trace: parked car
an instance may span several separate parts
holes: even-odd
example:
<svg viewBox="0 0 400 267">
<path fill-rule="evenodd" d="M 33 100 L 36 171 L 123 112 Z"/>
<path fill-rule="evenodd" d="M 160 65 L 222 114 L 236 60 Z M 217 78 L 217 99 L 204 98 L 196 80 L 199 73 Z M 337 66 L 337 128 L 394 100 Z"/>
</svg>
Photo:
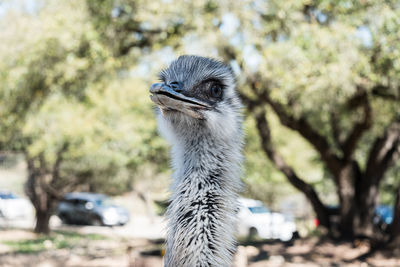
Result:
<svg viewBox="0 0 400 267">
<path fill-rule="evenodd" d="M 7 219 L 11 219 L 24 218 L 28 217 L 33 214 L 33 208 L 29 200 L 28 200 L 8 191 L 0 191 L 0 217 L 3 217 Z"/>
<path fill-rule="evenodd" d="M 64 196 L 64 200 L 59 203 L 57 210 L 58 217 L 66 224 L 79 224 L 103 226 L 125 225 L 129 220 L 129 212 L 124 208 L 114 204 L 108 196 L 100 194 L 81 192 L 76 192 L 72 193 L 69 193 Z"/>
<path fill-rule="evenodd" d="M 263 204 L 261 201 L 250 199 L 240 198 L 239 201 L 241 205 L 240 210 L 238 215 L 239 219 L 239 223 L 238 228 L 240 236 L 246 236 L 250 238 L 258 237 L 264 239 L 278 239 L 282 241 L 290 241 L 294 237 L 297 232 L 295 223 L 293 217 L 276 212 L 272 212 L 267 208 Z"/>
<path fill-rule="evenodd" d="M 385 205 L 379 205 L 375 208 L 375 212 L 376 214 L 374 219 L 374 223 L 378 226 L 381 231 L 386 232 L 389 230 L 389 225 L 392 223 L 394 215 L 394 211 L 393 206 Z"/>
<path fill-rule="evenodd" d="M 388 227 L 391 223 L 393 220 L 393 208 L 392 206 L 384 205 L 378 205 L 375 209 L 375 215 L 373 219 L 373 223 L 382 231 L 387 231 Z M 329 218 L 332 229 L 334 233 L 339 233 L 340 215 L 340 207 L 337 205 L 330 205 L 332 206 L 327 206 L 329 213 Z M 317 227 L 319 226 L 319 220 L 316 218 L 314 218 L 314 226 Z"/>
<path fill-rule="evenodd" d="M 393 215 L 394 211 L 393 210 L 393 206 L 385 205 L 378 205 L 375 210 L 376 211 L 377 221 L 381 221 L 381 222 L 386 224 L 387 225 L 391 224 L 393 220 Z"/>
</svg>

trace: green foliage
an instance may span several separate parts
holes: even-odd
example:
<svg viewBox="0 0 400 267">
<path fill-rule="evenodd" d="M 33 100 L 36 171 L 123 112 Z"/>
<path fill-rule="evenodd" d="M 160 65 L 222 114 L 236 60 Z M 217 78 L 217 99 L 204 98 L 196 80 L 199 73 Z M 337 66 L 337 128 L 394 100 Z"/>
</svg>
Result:
<svg viewBox="0 0 400 267">
<path fill-rule="evenodd" d="M 241 91 L 251 97 L 255 95 L 249 88 L 249 81 L 256 80 L 259 84 L 255 86 L 259 91 L 267 89 L 272 99 L 285 107 L 284 111 L 295 118 L 305 118 L 317 132 L 327 139 L 334 152 L 342 157 L 340 144 L 350 133 L 356 123 L 363 119 L 363 110 L 355 105 L 349 105 L 349 100 L 360 92 L 360 87 L 366 90 L 372 111 L 372 126 L 364 135 L 359 144 L 355 153 L 356 159 L 363 170 L 373 142 L 400 113 L 398 106 L 400 82 L 398 73 L 400 69 L 399 60 L 398 34 L 400 29 L 398 4 L 394 2 L 368 1 L 246 1 L 239 4 L 232 4 L 230 12 L 239 20 L 237 30 L 226 39 L 221 38 L 217 44 L 225 57 L 236 60 L 241 68 Z M 324 170 L 312 148 L 305 146 L 291 134 L 271 123 L 273 141 L 284 157 L 307 182 L 316 183 L 318 191 L 333 194 L 330 174 Z M 392 185 L 389 193 L 383 192 L 382 200 L 388 202 L 387 196 L 393 199 L 393 188 L 399 181 L 395 172 L 391 171 L 385 176 L 390 177 L 386 182 Z M 332 121 L 335 117 L 340 136 L 335 136 Z M 377 92 L 382 86 L 383 92 Z M 222 2 L 220 8 L 226 7 Z M 273 177 L 272 171 L 268 176 Z M 289 153 L 284 152 L 289 148 Z"/>
<path fill-rule="evenodd" d="M 84 3 L 80 0 L 67 2 L 47 2 L 36 16 L 27 16 L 22 13 L 10 14 L 17 23 L 7 26 L 7 31 L 1 33 L 0 58 L 1 87 L 0 94 L 0 149 L 24 153 L 27 158 L 37 159 L 35 164 L 51 173 L 59 156 L 59 151 L 66 145 L 66 150 L 62 155 L 62 163 L 59 177 L 51 184 L 55 189 L 65 191 L 84 185 L 89 189 L 112 194 L 116 194 L 129 190 L 138 166 L 150 160 L 162 171 L 167 165 L 165 145 L 157 136 L 152 107 L 147 97 L 147 86 L 142 80 L 121 78 L 119 70 L 120 63 L 102 41 L 101 37 L 93 27 Z"/>
</svg>

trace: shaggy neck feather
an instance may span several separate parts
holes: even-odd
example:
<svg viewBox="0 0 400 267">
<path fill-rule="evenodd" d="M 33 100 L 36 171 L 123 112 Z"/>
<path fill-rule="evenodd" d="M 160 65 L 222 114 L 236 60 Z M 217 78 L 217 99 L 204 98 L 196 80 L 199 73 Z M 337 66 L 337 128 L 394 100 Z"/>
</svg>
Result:
<svg viewBox="0 0 400 267">
<path fill-rule="evenodd" d="M 230 266 L 235 248 L 234 234 L 236 222 L 237 192 L 240 187 L 240 167 L 241 157 L 240 153 L 241 145 L 240 134 L 235 134 L 230 138 L 223 138 L 217 139 L 209 132 L 203 128 L 198 130 L 192 129 L 191 133 L 185 133 L 175 134 L 172 151 L 174 171 L 171 202 L 167 212 L 168 226 L 165 267 L 183 267 Z"/>
</svg>

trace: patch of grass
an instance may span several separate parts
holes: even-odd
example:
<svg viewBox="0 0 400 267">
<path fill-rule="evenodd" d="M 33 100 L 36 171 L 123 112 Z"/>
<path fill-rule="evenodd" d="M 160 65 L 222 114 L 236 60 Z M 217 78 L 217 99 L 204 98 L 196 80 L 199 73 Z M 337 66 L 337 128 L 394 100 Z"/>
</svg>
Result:
<svg viewBox="0 0 400 267">
<path fill-rule="evenodd" d="M 80 234 L 75 232 L 63 231 L 55 231 L 49 235 L 40 235 L 34 239 L 29 239 L 14 241 L 5 241 L 2 243 L 9 246 L 17 253 L 21 253 L 25 254 L 36 253 L 47 250 L 54 249 L 61 249 L 66 248 L 70 249 L 92 240 L 105 240 L 109 238 L 102 235 L 96 234 Z"/>
<path fill-rule="evenodd" d="M 53 233 L 57 235 L 62 235 L 67 238 L 71 239 L 80 240 L 84 239 L 87 240 L 105 240 L 109 239 L 109 237 L 99 234 L 81 234 L 76 232 L 70 231 L 66 231 L 58 230 Z"/>
</svg>

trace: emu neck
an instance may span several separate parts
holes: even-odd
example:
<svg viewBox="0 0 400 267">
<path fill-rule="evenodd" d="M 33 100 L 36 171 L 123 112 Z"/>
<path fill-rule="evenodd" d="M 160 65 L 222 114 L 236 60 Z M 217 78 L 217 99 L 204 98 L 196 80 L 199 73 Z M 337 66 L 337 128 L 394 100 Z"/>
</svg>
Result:
<svg viewBox="0 0 400 267">
<path fill-rule="evenodd" d="M 187 140 L 183 140 L 178 144 L 174 145 L 173 149 L 174 153 L 173 160 L 175 173 L 174 177 L 175 181 L 179 183 L 186 179 L 193 178 L 205 182 L 209 180 L 209 175 L 212 170 L 221 174 L 230 168 L 233 162 L 229 155 L 231 153 L 235 154 L 235 148 L 226 142 L 218 140 L 213 140 L 212 138 L 200 137 L 196 138 L 196 136 Z M 221 176 L 221 181 L 226 179 Z"/>
<path fill-rule="evenodd" d="M 231 266 L 233 254 L 235 250 L 235 242 L 234 238 L 237 201 L 237 192 L 240 187 L 239 175 L 240 171 L 240 140 L 227 140 L 211 138 L 211 136 L 200 131 L 176 140 L 180 140 L 173 145 L 173 160 L 174 170 L 171 203 L 168 209 L 167 215 L 169 227 L 168 228 L 165 266 L 169 267 L 198 266 Z"/>
</svg>

